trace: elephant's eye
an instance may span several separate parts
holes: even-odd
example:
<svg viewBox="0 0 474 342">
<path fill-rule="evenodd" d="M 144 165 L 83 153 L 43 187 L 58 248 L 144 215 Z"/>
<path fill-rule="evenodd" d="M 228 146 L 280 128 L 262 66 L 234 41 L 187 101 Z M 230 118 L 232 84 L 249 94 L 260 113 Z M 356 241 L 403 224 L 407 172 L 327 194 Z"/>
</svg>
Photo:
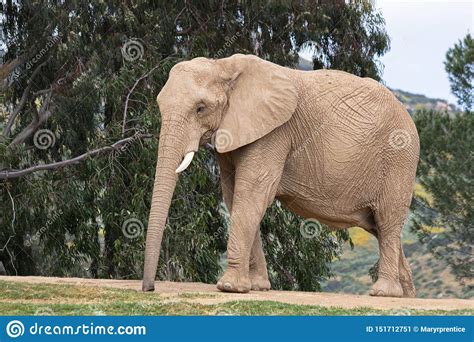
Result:
<svg viewBox="0 0 474 342">
<path fill-rule="evenodd" d="M 196 110 L 197 114 L 201 114 L 203 113 L 205 108 L 204 105 L 199 105 Z"/>
</svg>

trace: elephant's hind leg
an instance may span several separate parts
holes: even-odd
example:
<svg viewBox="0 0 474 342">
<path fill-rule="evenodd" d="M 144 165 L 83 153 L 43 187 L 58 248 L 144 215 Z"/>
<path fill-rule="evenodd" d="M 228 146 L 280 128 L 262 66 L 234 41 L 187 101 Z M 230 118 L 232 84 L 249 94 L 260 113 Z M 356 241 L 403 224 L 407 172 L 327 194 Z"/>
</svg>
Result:
<svg viewBox="0 0 474 342">
<path fill-rule="evenodd" d="M 415 287 L 413 283 L 412 277 L 412 273 L 408 262 L 404 254 L 402 244 L 400 244 L 399 259 L 399 276 L 400 284 L 402 288 L 403 292 L 403 297 L 410 297 L 412 298 L 416 296 L 416 292 Z M 375 227 L 371 229 L 366 229 L 367 233 L 368 232 L 378 239 L 378 233 Z"/>
<path fill-rule="evenodd" d="M 414 298 L 416 295 L 416 290 L 413 282 L 412 273 L 408 262 L 404 254 L 402 244 L 400 244 L 400 250 L 399 273 L 400 281 L 403 291 L 403 297 L 409 297 Z"/>
<path fill-rule="evenodd" d="M 251 290 L 258 291 L 265 291 L 270 289 L 271 287 L 268 277 L 267 267 L 260 234 L 260 230 L 258 230 L 252 247 L 250 259 L 249 270 L 249 275 L 251 283 Z"/>
<path fill-rule="evenodd" d="M 390 208 L 388 203 L 383 204 L 374 213 L 377 226 L 377 234 L 379 245 L 379 251 L 380 257 L 379 262 L 378 279 L 372 287 L 369 294 L 375 296 L 402 297 L 404 292 L 400 282 L 400 262 L 403 257 L 401 249 L 401 230 L 406 217 L 408 208 L 401 206 Z"/>
<path fill-rule="evenodd" d="M 403 252 L 401 242 L 401 232 L 409 211 L 416 172 L 416 165 L 417 155 L 408 151 L 399 150 L 392 152 L 402 154 L 398 160 L 396 155 L 391 155 L 385 168 L 385 174 L 384 181 L 373 207 L 373 212 L 377 229 L 377 235 L 379 242 L 380 257 L 378 279 L 370 291 L 370 295 L 397 297 L 407 296 L 412 297 L 415 293 L 410 269 Z"/>
</svg>

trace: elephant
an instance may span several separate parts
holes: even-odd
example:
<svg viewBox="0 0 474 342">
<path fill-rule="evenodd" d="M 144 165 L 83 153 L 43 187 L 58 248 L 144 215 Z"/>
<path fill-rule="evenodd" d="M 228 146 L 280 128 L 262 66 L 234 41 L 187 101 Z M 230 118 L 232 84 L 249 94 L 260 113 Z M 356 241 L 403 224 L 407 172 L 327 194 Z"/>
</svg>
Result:
<svg viewBox="0 0 474 342">
<path fill-rule="evenodd" d="M 276 200 L 297 215 L 316 220 L 334 229 L 344 229 L 356 226 L 361 227 L 376 237 L 379 245 L 379 267 L 378 278 L 368 293 L 374 296 L 401 297 L 415 297 L 411 269 L 402 249 L 401 231 L 408 213 L 413 191 L 420 148 L 417 130 L 405 108 L 387 88 L 373 79 L 360 77 L 341 71 L 327 69 L 303 71 L 277 65 L 253 55 L 236 54 L 222 59 L 196 58 L 178 63 L 170 70 L 168 79 L 157 96 L 162 122 L 159 139 L 158 158 L 147 231 L 142 291 L 153 291 L 164 228 L 178 175 L 188 167 L 199 148 L 208 143 L 214 146 L 219 168 L 223 199 L 230 213 L 230 226 L 227 250 L 228 267 L 216 285 L 220 291 L 244 293 L 254 290 L 269 290 L 270 286 L 260 232 L 260 223 L 268 207 Z"/>
</svg>

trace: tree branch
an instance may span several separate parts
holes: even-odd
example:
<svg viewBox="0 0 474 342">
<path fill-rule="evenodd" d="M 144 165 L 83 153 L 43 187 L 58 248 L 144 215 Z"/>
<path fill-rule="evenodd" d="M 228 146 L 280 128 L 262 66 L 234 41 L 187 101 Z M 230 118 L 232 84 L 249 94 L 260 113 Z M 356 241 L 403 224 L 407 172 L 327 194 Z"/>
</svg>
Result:
<svg viewBox="0 0 474 342">
<path fill-rule="evenodd" d="M 61 168 L 65 166 L 77 164 L 83 161 L 89 157 L 93 157 L 99 154 L 106 152 L 117 150 L 121 147 L 138 139 L 147 139 L 155 137 L 151 134 L 142 134 L 140 133 L 124 139 L 120 140 L 109 146 L 102 147 L 85 153 L 74 158 L 62 161 L 49 164 L 37 165 L 26 169 L 20 170 L 6 170 L 0 172 L 0 179 L 9 179 L 21 177 L 35 172 L 46 170 L 55 170 Z"/>
<path fill-rule="evenodd" d="M 2 81 L 8 78 L 9 74 L 17 67 L 27 61 L 27 56 L 28 55 L 24 54 L 20 56 L 11 61 L 5 63 L 0 66 L 0 81 Z"/>
<path fill-rule="evenodd" d="M 32 122 L 25 127 L 13 140 L 7 147 L 12 148 L 19 144 L 23 142 L 37 130 L 52 114 L 49 109 L 49 105 L 51 100 L 52 95 L 52 91 L 50 91 L 45 100 L 43 104 L 35 117 Z"/>
<path fill-rule="evenodd" d="M 43 62 L 34 70 L 30 78 L 27 82 L 27 86 L 24 90 L 21 98 L 19 103 L 10 116 L 4 129 L 3 134 L 5 137 L 9 137 L 11 132 L 11 129 L 13 125 L 14 121 L 25 105 L 32 86 L 34 78 L 36 77 L 40 70 L 46 63 L 47 62 Z"/>
<path fill-rule="evenodd" d="M 125 102 L 123 115 L 122 130 L 122 136 L 125 132 L 126 123 L 127 117 L 128 105 L 130 97 L 140 81 L 146 78 L 155 70 L 162 64 L 162 62 L 166 60 L 168 58 L 165 58 L 153 68 L 134 82 L 134 84 L 128 93 Z"/>
</svg>

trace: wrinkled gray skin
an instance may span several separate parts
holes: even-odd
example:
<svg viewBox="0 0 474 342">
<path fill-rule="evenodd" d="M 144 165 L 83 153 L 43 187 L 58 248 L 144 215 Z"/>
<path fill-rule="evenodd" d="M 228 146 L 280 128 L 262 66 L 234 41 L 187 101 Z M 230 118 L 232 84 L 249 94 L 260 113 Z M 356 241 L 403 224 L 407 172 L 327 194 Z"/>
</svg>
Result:
<svg viewBox="0 0 474 342">
<path fill-rule="evenodd" d="M 161 130 L 155 181 L 147 235 L 143 284 L 143 291 L 153 291 L 163 232 L 178 173 L 187 167 L 195 151 L 206 142 L 213 142 L 216 147 L 224 199 L 231 215 L 231 222 L 227 253 L 229 266 L 217 285 L 221 291 L 240 292 L 270 289 L 259 229 L 260 222 L 268 206 L 277 199 L 294 212 L 306 218 L 314 218 L 336 229 L 360 226 L 378 238 L 380 255 L 379 278 L 370 291 L 371 296 L 415 297 L 411 272 L 402 248 L 400 236 L 411 200 L 419 152 L 419 141 L 415 126 L 407 112 L 388 89 L 371 79 L 358 77 L 339 71 L 322 70 L 306 72 L 281 67 L 253 56 L 235 55 L 228 58 L 217 60 L 198 58 L 175 65 L 157 99 L 163 119 Z"/>
</svg>

